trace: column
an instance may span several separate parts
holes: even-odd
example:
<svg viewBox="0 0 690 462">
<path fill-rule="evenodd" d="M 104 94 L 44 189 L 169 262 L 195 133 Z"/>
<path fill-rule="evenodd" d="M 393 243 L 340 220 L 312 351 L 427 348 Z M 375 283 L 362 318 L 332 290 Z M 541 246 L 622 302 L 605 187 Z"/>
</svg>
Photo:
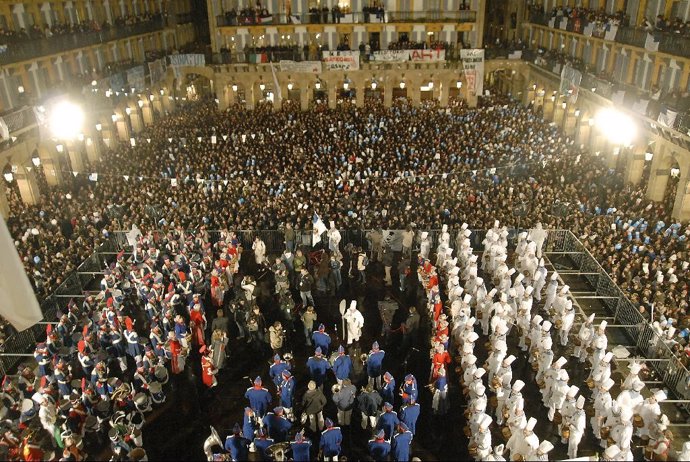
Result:
<svg viewBox="0 0 690 462">
<path fill-rule="evenodd" d="M 83 159 L 82 151 L 83 147 L 80 141 L 74 140 L 68 143 L 65 143 L 65 147 L 67 152 L 69 156 L 70 161 L 72 170 L 81 173 L 85 173 L 85 167 Z"/>
<path fill-rule="evenodd" d="M 446 107 L 448 106 L 449 96 L 450 84 L 447 82 L 441 82 L 439 85 L 439 91 L 440 93 L 439 98 L 439 102 L 441 107 Z"/>
<path fill-rule="evenodd" d="M 15 176 L 22 201 L 27 204 L 32 205 L 36 204 L 40 202 L 40 191 L 33 170 L 31 172 L 23 166 L 18 166 Z"/>
<path fill-rule="evenodd" d="M 336 83 L 332 81 L 328 83 L 328 87 L 327 91 L 328 95 L 328 107 L 331 109 L 335 109 L 337 106 L 337 91 Z"/>
<path fill-rule="evenodd" d="M 2 215 L 6 220 L 9 216 L 9 205 L 7 201 L 6 192 L 6 188 L 2 187 L 0 187 L 0 215 Z"/>
<path fill-rule="evenodd" d="M 653 157 L 649 181 L 646 192 L 647 198 L 653 201 L 661 201 L 663 200 L 666 187 L 670 173 L 670 168 L 661 168 L 663 153 L 664 149 L 663 148 L 655 148 L 654 157 Z"/>
<path fill-rule="evenodd" d="M 366 86 L 364 82 L 360 82 L 362 83 L 360 84 L 355 87 L 356 95 L 356 107 L 360 108 L 365 106 L 364 105 L 364 98 Z"/>
<path fill-rule="evenodd" d="M 420 83 L 419 81 L 411 81 L 407 88 L 408 96 L 413 106 L 419 106 L 421 102 L 421 98 Z"/>
<path fill-rule="evenodd" d="M 154 121 L 152 108 L 151 103 L 147 96 L 144 96 L 144 104 L 141 110 L 144 126 L 148 126 L 153 125 Z"/>
<path fill-rule="evenodd" d="M 384 107 L 388 108 L 392 106 L 393 97 L 392 94 L 392 87 L 393 83 L 391 83 L 390 79 L 388 79 L 384 82 L 383 95 L 383 99 Z"/>
<path fill-rule="evenodd" d="M 131 129 L 134 134 L 140 133 L 143 129 L 143 125 L 141 115 L 138 106 L 130 107 L 130 112 L 129 117 L 131 125 Z"/>
<path fill-rule="evenodd" d="M 631 151 L 626 162 L 625 177 L 626 182 L 636 185 L 640 182 L 643 173 L 645 161 L 645 151 L 644 146 L 635 146 Z"/>
<path fill-rule="evenodd" d="M 309 109 L 311 88 L 307 83 L 300 87 L 300 107 L 302 111 L 306 111 Z"/>
<path fill-rule="evenodd" d="M 672 216 L 678 220 L 685 221 L 690 218 L 690 173 L 687 168 L 683 170 L 681 167 L 681 176 L 679 182 L 673 209 Z"/>
</svg>

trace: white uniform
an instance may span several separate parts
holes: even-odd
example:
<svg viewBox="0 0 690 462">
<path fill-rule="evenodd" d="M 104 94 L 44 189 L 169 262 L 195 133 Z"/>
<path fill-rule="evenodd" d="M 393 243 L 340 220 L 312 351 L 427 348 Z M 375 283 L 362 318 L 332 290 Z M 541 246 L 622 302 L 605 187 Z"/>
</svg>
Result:
<svg viewBox="0 0 690 462">
<path fill-rule="evenodd" d="M 582 438 L 583 437 L 586 425 L 586 416 L 583 408 L 585 399 L 582 395 L 578 399 L 577 408 L 570 421 L 569 430 L 570 428 L 570 433 L 568 441 L 568 457 L 572 459 L 577 458 L 578 447 Z"/>
<path fill-rule="evenodd" d="M 348 345 L 358 341 L 361 336 L 362 332 L 362 328 L 364 323 L 364 319 L 362 314 L 356 307 L 356 302 L 353 301 L 349 308 L 344 315 L 345 320 L 347 324 L 347 331 L 348 329 L 347 338 L 348 336 L 347 343 Z"/>
</svg>

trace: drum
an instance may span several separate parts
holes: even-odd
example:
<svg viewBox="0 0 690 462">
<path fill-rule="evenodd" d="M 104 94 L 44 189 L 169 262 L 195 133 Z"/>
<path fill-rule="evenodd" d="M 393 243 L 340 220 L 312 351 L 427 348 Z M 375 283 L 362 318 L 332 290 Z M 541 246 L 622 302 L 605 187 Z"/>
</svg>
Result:
<svg viewBox="0 0 690 462">
<path fill-rule="evenodd" d="M 633 417 L 633 426 L 636 428 L 640 428 L 644 427 L 644 423 L 643 419 L 640 414 L 635 414 Z"/>
<path fill-rule="evenodd" d="M 648 445 L 644 447 L 643 451 L 643 455 L 644 459 L 648 461 L 653 460 L 654 456 L 654 452 L 653 450 L 654 448 L 650 445 Z"/>
<path fill-rule="evenodd" d="M 468 452 L 470 456 L 470 457 L 475 458 L 477 455 L 478 451 L 477 444 L 475 443 L 471 443 L 468 447 Z"/>
<path fill-rule="evenodd" d="M 489 405 L 493 408 L 497 408 L 498 404 L 498 401 L 496 396 L 491 396 L 488 401 Z"/>
<path fill-rule="evenodd" d="M 110 416 L 110 401 L 102 400 L 96 404 L 94 410 L 94 414 L 98 417 L 105 419 Z"/>
<path fill-rule="evenodd" d="M 165 394 L 162 389 L 162 385 L 158 382 L 152 382 L 149 386 L 149 393 L 150 391 L 152 401 L 156 404 L 160 404 L 164 402 L 166 398 Z"/>
<path fill-rule="evenodd" d="M 134 403 L 138 411 L 146 411 L 149 407 L 149 397 L 144 393 L 139 392 L 141 393 L 137 393 L 134 397 Z"/>
<path fill-rule="evenodd" d="M 169 379 L 169 375 L 166 367 L 162 365 L 157 365 L 155 368 L 154 377 L 155 375 L 156 380 L 162 384 L 166 384 L 167 383 Z"/>
<path fill-rule="evenodd" d="M 525 457 L 520 454 L 516 454 L 511 456 L 511 460 L 517 462 L 521 462 L 525 460 L 524 458 Z"/>
<path fill-rule="evenodd" d="M 570 430 L 568 426 L 562 426 L 561 429 L 561 435 L 563 439 L 569 439 L 570 434 Z"/>
<path fill-rule="evenodd" d="M 94 415 L 87 415 L 85 420 L 84 427 L 87 433 L 88 432 L 93 432 L 98 431 L 99 423 L 97 417 Z"/>
<path fill-rule="evenodd" d="M 554 324 L 557 330 L 560 330 L 562 326 L 563 323 L 561 319 L 557 319 Z"/>
<path fill-rule="evenodd" d="M 140 412 L 135 412 L 133 413 L 132 413 L 129 419 L 130 424 L 134 426 L 136 429 L 140 429 L 143 427 L 145 420 L 143 414 Z"/>
<path fill-rule="evenodd" d="M 128 457 L 131 460 L 136 462 L 146 460 L 147 455 L 144 449 L 140 447 L 138 447 L 133 449 L 129 452 Z"/>
</svg>

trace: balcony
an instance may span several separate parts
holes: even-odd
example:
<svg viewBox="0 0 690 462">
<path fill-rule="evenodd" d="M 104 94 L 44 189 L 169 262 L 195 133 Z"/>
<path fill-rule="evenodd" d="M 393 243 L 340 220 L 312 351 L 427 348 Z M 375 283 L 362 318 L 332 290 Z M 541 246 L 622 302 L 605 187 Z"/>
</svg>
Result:
<svg viewBox="0 0 690 462">
<path fill-rule="evenodd" d="M 119 27 L 115 27 L 97 32 L 91 32 L 56 36 L 49 38 L 20 41 L 8 43 L 5 51 L 0 54 L 0 65 L 6 65 L 36 58 L 100 44 L 133 36 L 162 30 L 165 26 L 165 20 L 160 17 L 149 22 Z"/>
<path fill-rule="evenodd" d="M 566 18 L 565 25 L 562 21 L 563 18 L 553 18 L 549 15 L 534 11 L 530 16 L 530 23 L 578 34 L 595 37 L 641 48 L 645 48 L 649 32 L 645 29 L 623 26 L 618 26 L 614 36 L 610 38 L 611 25 L 600 21 L 589 22 L 584 18 Z M 690 58 L 690 38 L 684 34 L 667 31 L 655 30 L 652 34 L 654 41 L 658 43 L 658 51 L 682 57 Z"/>
<path fill-rule="evenodd" d="M 467 23 L 476 21 L 476 12 L 468 10 L 450 11 L 432 10 L 434 11 L 389 11 L 369 12 L 341 13 L 334 18 L 334 13 L 330 11 L 311 12 L 298 15 L 275 14 L 259 15 L 253 13 L 236 15 L 228 13 L 216 17 L 217 27 L 232 26 L 244 26 L 284 24 L 298 25 L 303 24 L 356 24 L 379 23 Z"/>
</svg>

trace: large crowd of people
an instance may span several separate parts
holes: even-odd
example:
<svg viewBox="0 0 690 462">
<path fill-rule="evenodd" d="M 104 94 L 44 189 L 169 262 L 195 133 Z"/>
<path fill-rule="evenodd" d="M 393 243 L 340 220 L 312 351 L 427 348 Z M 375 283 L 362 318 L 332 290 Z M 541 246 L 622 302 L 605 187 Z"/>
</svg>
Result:
<svg viewBox="0 0 690 462">
<path fill-rule="evenodd" d="M 500 96 L 484 97 L 476 109 L 454 99 L 447 109 L 428 102 L 416 107 L 400 99 L 390 109 L 368 100 L 361 109 L 342 101 L 335 110 L 318 104 L 304 113 L 291 102 L 275 113 L 268 104 L 249 112 L 237 106 L 219 113 L 212 101 L 191 103 L 135 136 L 135 143 L 121 142 L 87 172 L 61 171 L 67 183 L 60 189 L 44 189 L 40 205 L 21 204 L 15 185 L 7 185 L 11 210 L 8 224 L 18 251 L 39 295 L 47 295 L 112 233 L 140 228 L 132 256 L 121 254 L 105 272 L 99 296 L 70 304 L 35 355 L 45 381 L 20 380 L 5 390 L 17 403 L 22 424 L 39 415 L 40 427 L 50 432 L 59 426 L 76 454 L 90 414 L 94 428 L 110 419 L 114 453 L 126 454 L 143 445 L 137 427 L 153 404 L 162 402 L 166 373 L 181 373 L 186 355 L 201 365 L 203 383 L 212 388 L 227 337 L 216 331 L 213 309 L 230 310 L 230 322 L 259 350 L 265 341 L 278 356 L 283 352 L 279 324 L 266 324 L 255 275 L 240 269 L 242 247 L 235 230 L 277 230 L 284 238 L 286 250 L 273 267 L 277 300 L 286 315 L 299 300 L 306 314 L 297 320 L 288 315 L 277 321 L 303 324 L 320 357 L 335 349 L 306 307 L 314 304 L 312 290 L 334 295 L 341 286 L 345 264 L 358 285 L 366 285 L 368 260 L 384 262 L 387 284 L 393 271 L 405 286 L 411 258 L 424 285 L 435 343 L 431 385 L 434 413 L 445 413 L 447 353 L 465 355 L 459 345 L 476 341 L 467 329 L 448 335 L 463 323 L 457 316 L 477 316 L 479 276 L 484 277 L 494 303 L 505 304 L 517 299 L 513 289 L 530 287 L 537 302 L 545 289 L 546 305 L 555 304 L 556 315 L 544 305 L 544 319 L 563 318 L 567 303 L 554 302 L 557 286 L 536 285 L 537 271 L 526 263 L 512 263 L 522 277 L 520 281 L 498 268 L 508 231 L 494 223 L 515 224 L 520 211 L 522 228 L 568 229 L 575 233 L 644 314 L 654 312 L 655 330 L 672 345 L 684 343 L 688 293 L 688 225 L 673 220 L 667 204 L 648 202 L 641 187 L 624 184 L 622 175 L 542 121 L 537 111 Z M 296 230 L 312 231 L 314 214 L 334 223 L 328 233 L 328 258 L 312 262 L 299 247 Z M 380 422 L 379 411 L 391 412 L 395 401 L 383 399 L 370 414 L 377 431 L 372 448 L 379 450 L 410 426 Z M 327 367 L 317 357 L 308 367 L 314 386 L 309 388 L 314 410 L 305 413 L 312 429 L 329 427 L 321 414 L 319 389 Z M 493 229 L 483 244 L 487 259 L 473 275 L 467 229 Z M 401 264 L 394 267 L 381 238 L 385 229 L 404 230 Z M 368 246 L 341 249 L 336 229 L 367 230 Z M 434 291 L 440 276 L 446 284 L 459 271 L 472 300 L 464 301 L 444 285 Z M 528 332 L 532 320 L 522 312 L 507 309 L 498 317 Z M 370 393 L 382 394 L 395 379 L 373 368 Z M 269 267 L 265 245 L 258 236 L 251 245 L 255 265 Z M 259 379 L 247 394 L 252 412 L 267 398 Z M 607 345 L 576 355 L 598 369 Z M 279 391 L 281 401 L 272 418 L 291 418 L 292 402 Z M 523 259 L 531 255 L 527 243 L 540 240 L 533 234 L 519 237 L 516 252 Z M 436 256 L 435 272 L 426 230 L 441 229 Z M 480 415 L 469 435 L 483 452 L 487 445 L 474 436 L 490 422 Z M 529 448 L 507 450 L 526 456 L 541 456 L 528 437 Z M 470 375 L 463 378 L 473 399 L 480 395 Z M 99 400 L 118 405 L 107 412 L 97 413 Z M 444 314 L 440 299 L 462 303 Z M 492 320 L 482 334 L 503 335 Z M 133 385 L 104 387 L 113 376 Z M 517 421 L 510 425 L 512 432 L 533 430 Z M 251 442 L 252 438 L 240 426 L 234 436 Z M 542 376 L 551 364 L 535 359 Z M 31 394 L 41 387 L 42 398 L 31 404 Z M 70 374 L 64 370 L 75 355 L 78 360 Z M 75 388 L 72 378 L 92 379 Z M 271 376 L 280 388 L 285 375 Z M 543 404 L 553 408 L 549 389 Z M 257 414 L 263 418 L 269 409 L 267 402 Z M 597 376 L 597 388 L 607 381 Z"/>
<path fill-rule="evenodd" d="M 613 278 L 641 302 L 661 284 L 669 301 L 680 298 L 687 287 L 685 272 L 688 228 L 673 220 L 668 209 L 645 199 L 642 188 L 624 184 L 619 172 L 610 173 L 604 163 L 544 124 L 531 110 L 493 97 L 474 110 L 458 102 L 446 111 L 430 105 L 416 108 L 400 102 L 389 110 L 374 104 L 361 109 L 345 104 L 334 111 L 321 106 L 304 113 L 291 106 L 268 117 L 268 105 L 250 112 L 237 108 L 219 114 L 211 102 L 188 107 L 138 136 L 136 147 L 124 142 L 104 155 L 103 162 L 92 168 L 99 173 L 98 182 L 87 181 L 88 171 L 73 180 L 74 187 L 59 194 L 45 194 L 40 205 L 25 206 L 12 194 L 12 212 L 8 222 L 29 275 L 39 277 L 48 293 L 58 285 L 61 277 L 86 257 L 107 233 L 137 226 L 143 229 L 190 229 L 201 226 L 210 229 L 266 230 L 283 228 L 289 222 L 295 229 L 310 229 L 313 212 L 337 221 L 342 228 L 404 229 L 408 224 L 435 229 L 467 220 L 476 230 L 488 227 L 494 218 L 512 222 L 515 203 L 524 203 L 530 211 L 523 220 L 524 227 L 540 220 L 546 228 L 565 227 L 581 237 Z M 687 306 L 657 301 L 657 316 L 671 310 L 675 319 L 681 318 Z M 567 217 L 554 216 L 551 205 L 557 202 L 569 205 Z M 676 275 L 657 280 L 657 267 Z M 231 214 L 219 204 L 234 204 Z"/>
</svg>

